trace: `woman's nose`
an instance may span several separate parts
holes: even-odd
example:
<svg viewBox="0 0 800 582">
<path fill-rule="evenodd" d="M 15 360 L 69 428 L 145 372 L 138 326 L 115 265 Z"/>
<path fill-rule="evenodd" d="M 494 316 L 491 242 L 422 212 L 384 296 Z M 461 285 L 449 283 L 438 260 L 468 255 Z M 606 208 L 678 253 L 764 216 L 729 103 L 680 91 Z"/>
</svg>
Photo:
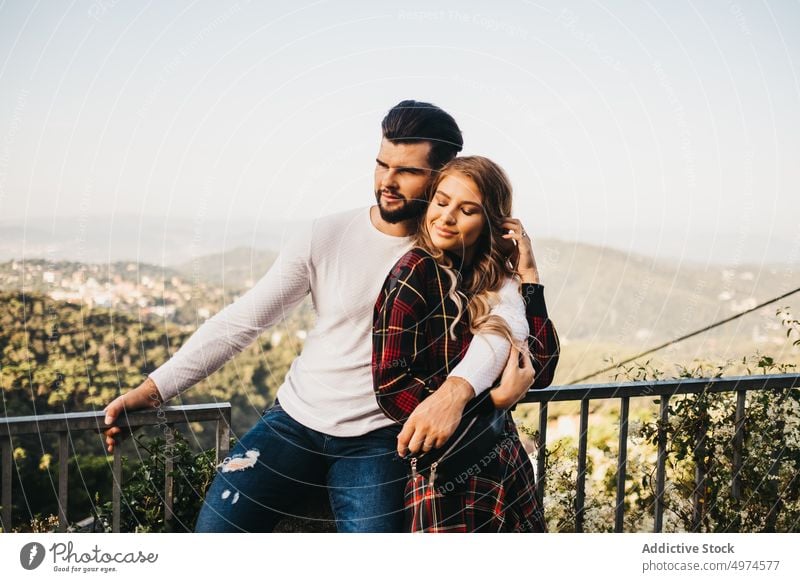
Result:
<svg viewBox="0 0 800 582">
<path fill-rule="evenodd" d="M 448 207 L 444 209 L 443 210 L 441 217 L 442 215 L 442 220 L 447 224 L 454 224 L 455 222 L 455 218 L 450 208 Z"/>
</svg>

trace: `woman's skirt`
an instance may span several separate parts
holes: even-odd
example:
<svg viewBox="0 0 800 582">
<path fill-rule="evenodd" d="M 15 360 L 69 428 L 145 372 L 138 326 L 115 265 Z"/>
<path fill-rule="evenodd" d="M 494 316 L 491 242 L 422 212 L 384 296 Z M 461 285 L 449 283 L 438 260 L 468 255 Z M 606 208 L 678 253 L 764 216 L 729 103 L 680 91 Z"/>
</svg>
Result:
<svg viewBox="0 0 800 582">
<path fill-rule="evenodd" d="M 422 475 L 410 476 L 405 491 L 405 530 L 411 532 L 547 532 L 542 510 L 535 496 L 535 473 L 529 457 L 520 441 L 516 426 L 508 413 L 505 434 L 492 451 L 453 482 L 432 484 Z"/>
</svg>

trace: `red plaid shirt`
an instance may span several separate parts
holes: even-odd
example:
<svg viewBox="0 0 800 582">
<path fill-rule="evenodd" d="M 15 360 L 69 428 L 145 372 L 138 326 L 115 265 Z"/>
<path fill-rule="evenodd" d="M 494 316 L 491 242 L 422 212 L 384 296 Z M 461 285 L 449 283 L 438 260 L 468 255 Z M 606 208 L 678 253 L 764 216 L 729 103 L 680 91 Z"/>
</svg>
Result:
<svg viewBox="0 0 800 582">
<path fill-rule="evenodd" d="M 443 383 L 453 367 L 462 359 L 472 338 L 465 316 L 456 324 L 453 338 L 450 328 L 458 309 L 448 295 L 450 279 L 442 267 L 423 249 L 413 248 L 397 262 L 388 276 L 375 306 L 373 324 L 373 376 L 378 403 L 387 416 L 400 423 L 404 422 L 420 402 Z M 491 462 L 469 477 L 467 492 L 455 495 L 434 491 L 421 476 L 409 480 L 406 491 L 407 525 L 411 531 L 541 531 L 545 529 L 542 513 L 535 500 L 533 467 L 519 440 L 510 412 L 507 419 L 506 436 Z M 536 376 L 532 388 L 542 388 L 550 385 L 558 361 L 559 343 L 555 329 L 548 317 L 541 284 L 522 284 L 522 291 L 530 330 L 529 343 Z"/>
</svg>

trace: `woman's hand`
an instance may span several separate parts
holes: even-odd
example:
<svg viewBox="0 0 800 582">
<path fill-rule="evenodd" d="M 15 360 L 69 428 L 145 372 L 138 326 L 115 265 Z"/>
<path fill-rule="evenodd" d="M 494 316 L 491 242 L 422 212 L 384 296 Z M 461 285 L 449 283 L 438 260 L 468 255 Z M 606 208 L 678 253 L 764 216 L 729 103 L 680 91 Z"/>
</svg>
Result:
<svg viewBox="0 0 800 582">
<path fill-rule="evenodd" d="M 113 453 L 114 447 L 118 444 L 116 440 L 122 438 L 122 428 L 113 425 L 122 413 L 148 408 L 159 408 L 163 402 L 155 383 L 148 377 L 140 386 L 118 397 L 105 407 L 105 425 L 109 427 L 104 431 L 107 449 L 109 453 Z"/>
<path fill-rule="evenodd" d="M 511 218 L 507 218 L 503 224 L 503 228 L 507 231 L 513 231 L 502 235 L 502 238 L 509 242 L 509 246 L 507 250 L 512 264 L 516 266 L 517 270 L 522 278 L 522 283 L 540 283 L 538 270 L 532 248 L 531 240 L 519 219 Z"/>
<path fill-rule="evenodd" d="M 502 375 L 500 385 L 489 392 L 494 406 L 498 409 L 508 409 L 524 397 L 535 378 L 535 374 L 527 347 L 523 351 L 512 345 L 507 363 Z"/>
</svg>

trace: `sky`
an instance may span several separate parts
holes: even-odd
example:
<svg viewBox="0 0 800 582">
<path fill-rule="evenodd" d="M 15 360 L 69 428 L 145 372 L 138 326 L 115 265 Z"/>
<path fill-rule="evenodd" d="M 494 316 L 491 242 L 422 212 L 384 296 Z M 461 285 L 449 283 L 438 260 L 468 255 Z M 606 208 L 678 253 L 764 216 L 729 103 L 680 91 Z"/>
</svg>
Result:
<svg viewBox="0 0 800 582">
<path fill-rule="evenodd" d="M 406 98 L 430 101 L 453 113 L 464 133 L 466 154 L 487 155 L 506 169 L 515 187 L 515 213 L 533 236 L 601 244 L 637 253 L 696 262 L 776 262 L 800 264 L 800 73 L 800 2 L 598 2 L 512 1 L 490 6 L 481 2 L 137 2 L 126 0 L 5 1 L 0 4 L 0 224 L 52 225 L 122 217 L 135 221 L 155 218 L 221 225 L 301 220 L 372 203 L 374 161 L 380 141 L 380 120 L 391 106 Z"/>
</svg>

